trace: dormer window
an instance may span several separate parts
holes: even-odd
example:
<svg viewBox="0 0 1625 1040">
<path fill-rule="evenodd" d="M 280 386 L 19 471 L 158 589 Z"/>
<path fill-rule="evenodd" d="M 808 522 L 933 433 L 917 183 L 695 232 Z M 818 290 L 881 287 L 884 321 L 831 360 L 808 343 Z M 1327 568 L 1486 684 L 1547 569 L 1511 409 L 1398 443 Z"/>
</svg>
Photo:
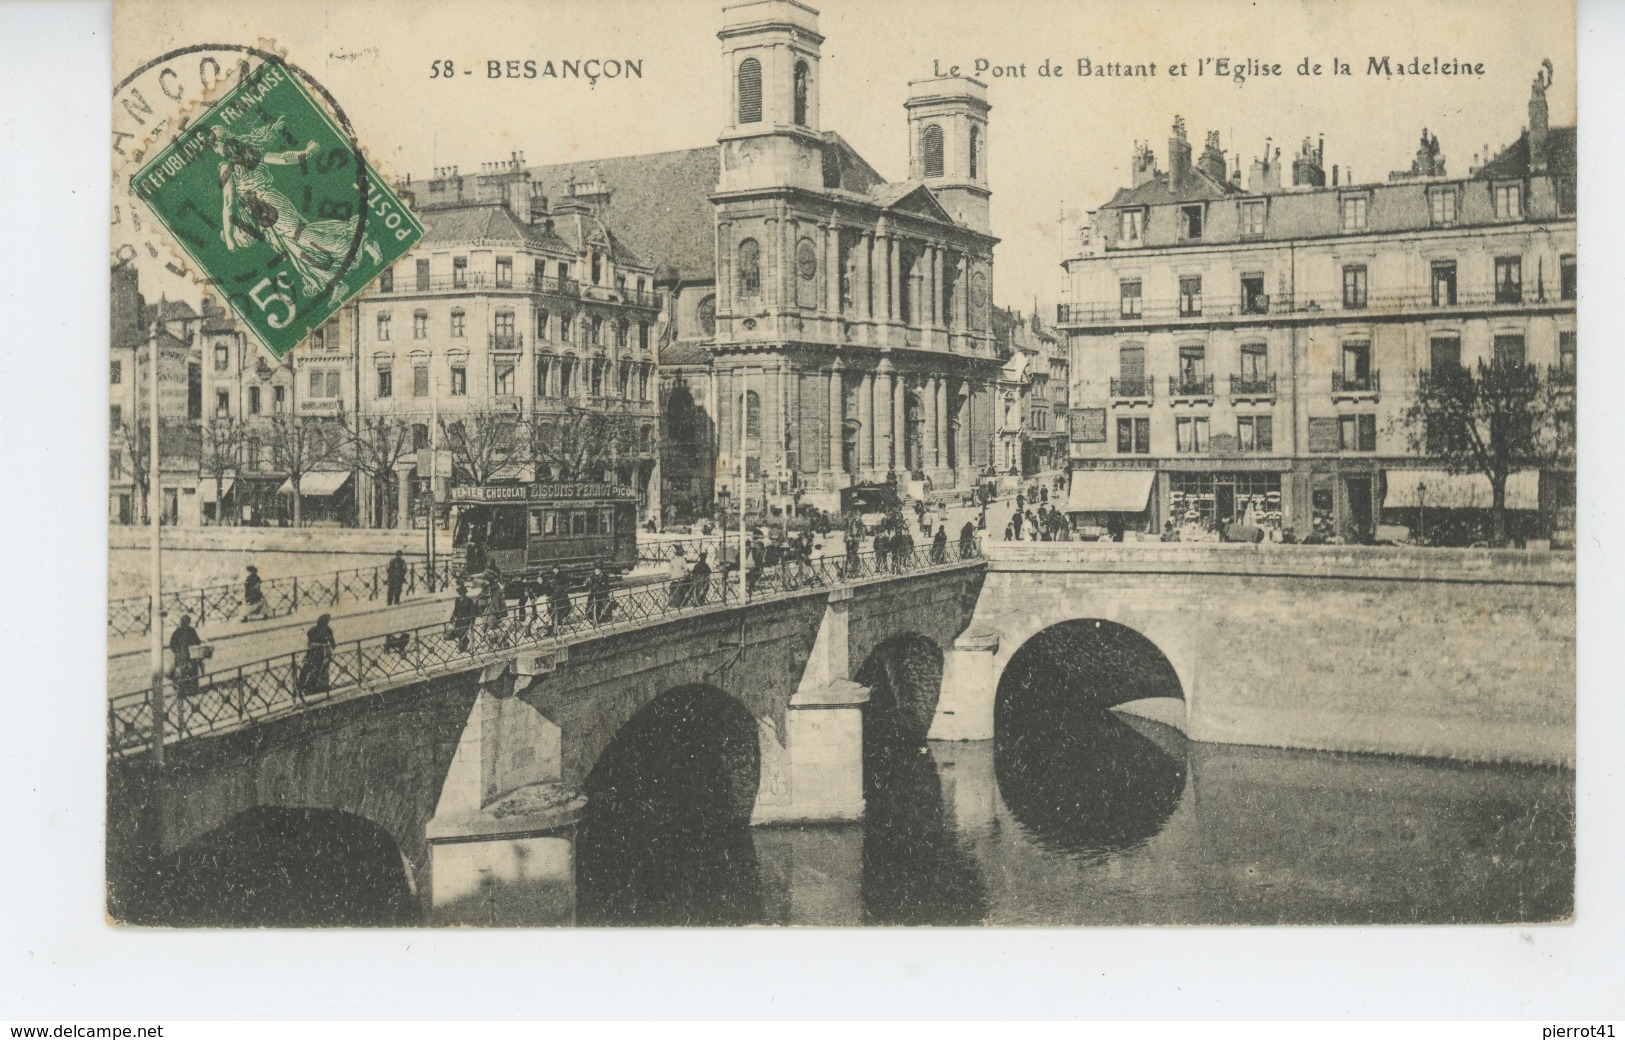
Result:
<svg viewBox="0 0 1625 1040">
<path fill-rule="evenodd" d="M 1187 240 L 1201 240 L 1203 230 L 1203 207 L 1199 205 L 1190 205 L 1181 207 L 1181 233 L 1183 238 Z"/>
<path fill-rule="evenodd" d="M 1345 231 L 1362 231 L 1368 228 L 1368 212 L 1369 198 L 1364 194 L 1344 196 L 1340 199 L 1341 228 Z"/>
<path fill-rule="evenodd" d="M 1457 197 L 1455 187 L 1431 188 L 1428 193 L 1430 209 L 1430 221 L 1432 226 L 1443 227 L 1454 226 L 1457 221 Z"/>
<path fill-rule="evenodd" d="M 1516 182 L 1493 185 L 1492 194 L 1495 219 L 1519 219 L 1523 214 L 1522 184 Z"/>
<path fill-rule="evenodd" d="M 1144 227 L 1145 211 L 1140 209 L 1119 211 L 1119 223 L 1120 241 L 1125 244 L 1138 244 L 1142 241 Z"/>
<path fill-rule="evenodd" d="M 1264 200 L 1251 200 L 1241 203 L 1241 233 L 1245 236 L 1260 236 L 1264 233 L 1266 216 L 1266 204 Z"/>
</svg>

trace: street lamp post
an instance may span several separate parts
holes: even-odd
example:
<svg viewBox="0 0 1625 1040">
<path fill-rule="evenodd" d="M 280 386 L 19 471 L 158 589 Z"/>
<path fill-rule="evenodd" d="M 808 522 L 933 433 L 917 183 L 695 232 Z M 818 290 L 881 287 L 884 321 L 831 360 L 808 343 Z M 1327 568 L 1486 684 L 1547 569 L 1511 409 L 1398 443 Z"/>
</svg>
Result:
<svg viewBox="0 0 1625 1040">
<path fill-rule="evenodd" d="M 1421 544 L 1426 545 L 1425 522 L 1425 497 L 1427 488 L 1425 482 L 1418 482 L 1418 489 L 1419 511 L 1419 540 Z"/>
<path fill-rule="evenodd" d="M 148 349 L 150 371 L 148 497 L 150 536 L 150 638 L 151 680 L 149 710 L 152 718 L 151 751 L 154 768 L 163 767 L 166 714 L 163 663 L 163 623 L 161 605 L 161 524 L 159 406 L 159 329 L 167 303 L 162 297 L 149 334 Z"/>
</svg>

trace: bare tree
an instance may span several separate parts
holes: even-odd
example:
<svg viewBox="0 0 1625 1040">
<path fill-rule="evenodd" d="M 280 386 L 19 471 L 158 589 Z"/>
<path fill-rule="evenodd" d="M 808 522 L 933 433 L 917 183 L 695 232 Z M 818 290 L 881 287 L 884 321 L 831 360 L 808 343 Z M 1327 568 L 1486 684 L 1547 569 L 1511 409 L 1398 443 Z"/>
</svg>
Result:
<svg viewBox="0 0 1625 1040">
<path fill-rule="evenodd" d="M 530 455 L 539 472 L 545 467 L 561 481 L 595 480 L 607 470 L 616 470 L 625 462 L 634 458 L 638 444 L 636 418 L 626 409 L 610 411 L 573 406 L 564 415 L 534 418 L 528 429 Z"/>
<path fill-rule="evenodd" d="M 332 463 L 345 461 L 346 425 L 342 415 L 335 417 L 300 416 L 280 413 L 272 416 L 265 430 L 265 443 L 269 445 L 274 465 L 286 473 L 293 492 L 293 523 L 298 527 L 302 518 L 302 483 L 305 476 Z"/>
<path fill-rule="evenodd" d="M 517 449 L 518 423 L 512 415 L 471 414 L 460 418 L 440 421 L 441 443 L 451 452 L 454 478 L 477 485 L 487 483 L 513 466 Z"/>
<path fill-rule="evenodd" d="M 150 522 L 149 510 L 150 474 L 150 428 L 146 420 L 120 420 L 114 427 L 112 441 L 121 450 L 123 464 L 128 467 L 138 500 L 135 513 L 142 525 Z"/>
<path fill-rule="evenodd" d="M 1451 473 L 1481 473 L 1488 479 L 1492 490 L 1491 541 L 1496 548 L 1506 545 L 1506 483 L 1514 471 L 1548 468 L 1564 460 L 1573 449 L 1559 433 L 1559 419 L 1566 390 L 1560 380 L 1533 365 L 1497 361 L 1490 363 L 1480 361 L 1475 370 L 1457 364 L 1418 373 L 1416 397 L 1401 418 L 1407 431 L 1411 449 L 1441 461 Z"/>
<path fill-rule="evenodd" d="M 200 461 L 203 474 L 213 477 L 215 484 L 215 525 L 223 523 L 223 499 L 225 478 L 237 472 L 246 440 L 246 428 L 241 421 L 229 417 L 216 417 L 200 430 Z"/>
<path fill-rule="evenodd" d="M 399 478 L 398 468 L 405 457 L 413 452 L 413 433 L 409 423 L 387 416 L 371 416 L 362 420 L 349 437 L 349 453 L 356 468 L 368 474 L 372 484 L 372 505 L 373 527 L 394 526 L 393 508 L 397 498 L 395 483 Z M 390 522 L 384 522 L 387 513 Z"/>
</svg>

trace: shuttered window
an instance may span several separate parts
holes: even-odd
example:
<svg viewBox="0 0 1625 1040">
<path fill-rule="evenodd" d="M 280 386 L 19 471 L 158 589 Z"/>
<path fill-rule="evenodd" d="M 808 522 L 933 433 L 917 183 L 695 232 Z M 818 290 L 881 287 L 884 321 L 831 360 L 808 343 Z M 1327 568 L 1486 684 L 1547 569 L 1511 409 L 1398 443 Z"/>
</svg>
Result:
<svg viewBox="0 0 1625 1040">
<path fill-rule="evenodd" d="M 738 122 L 742 124 L 760 122 L 762 118 L 762 87 L 761 66 L 757 59 L 750 57 L 741 62 L 738 73 Z"/>
<path fill-rule="evenodd" d="M 923 176 L 929 178 L 943 176 L 943 132 L 938 124 L 929 124 L 922 130 L 921 145 Z"/>
</svg>

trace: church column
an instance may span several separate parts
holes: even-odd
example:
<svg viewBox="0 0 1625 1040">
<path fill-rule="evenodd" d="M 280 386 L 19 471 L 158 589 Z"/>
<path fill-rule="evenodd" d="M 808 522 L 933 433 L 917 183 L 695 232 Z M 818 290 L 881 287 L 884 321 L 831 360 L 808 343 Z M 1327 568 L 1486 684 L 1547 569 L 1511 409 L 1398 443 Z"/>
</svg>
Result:
<svg viewBox="0 0 1625 1040">
<path fill-rule="evenodd" d="M 901 241 L 894 236 L 888 236 L 889 287 L 888 312 L 888 320 L 895 323 L 901 321 L 900 263 Z"/>
<path fill-rule="evenodd" d="M 955 388 L 954 394 L 959 422 L 956 434 L 956 454 L 959 470 L 964 473 L 977 474 L 970 448 L 970 438 L 972 426 L 970 387 L 968 381 L 961 380 Z"/>
<path fill-rule="evenodd" d="M 943 256 L 941 246 L 933 245 L 931 249 L 929 320 L 934 327 L 939 328 L 945 326 L 945 316 L 941 312 L 943 276 Z"/>
<path fill-rule="evenodd" d="M 830 460 L 828 469 L 832 476 L 833 486 L 840 487 L 839 475 L 842 471 L 844 440 L 844 399 L 843 362 L 837 357 L 827 375 L 828 382 L 829 412 L 828 447 Z"/>
<path fill-rule="evenodd" d="M 934 423 L 936 466 L 945 468 L 949 462 L 947 443 L 949 416 L 947 393 L 947 379 L 941 376 L 933 377 Z"/>
<path fill-rule="evenodd" d="M 876 424 L 873 407 L 874 375 L 872 371 L 863 371 L 858 396 L 858 418 L 860 423 L 858 461 L 860 471 L 871 469 L 874 465 L 876 454 L 875 450 Z"/>
<path fill-rule="evenodd" d="M 821 226 L 823 237 L 823 249 L 824 259 L 822 264 L 824 279 L 825 299 L 824 308 L 826 314 L 832 317 L 840 314 L 840 290 L 841 272 L 839 264 L 839 230 L 828 223 Z"/>
<path fill-rule="evenodd" d="M 892 378 L 892 468 L 897 471 L 897 475 L 901 480 L 907 471 L 908 451 L 908 377 L 900 372 Z"/>
<path fill-rule="evenodd" d="M 889 314 L 889 301 L 887 285 L 887 272 L 889 268 L 890 237 L 883 233 L 877 232 L 874 239 L 875 245 L 871 268 L 871 286 L 873 317 L 876 322 L 886 322 Z"/>
<path fill-rule="evenodd" d="M 894 376 L 891 361 L 883 358 L 878 366 L 874 388 L 874 407 L 875 425 L 874 450 L 876 470 L 882 474 L 891 469 L 891 439 L 893 431 L 891 417 L 893 403 L 892 390 Z"/>
<path fill-rule="evenodd" d="M 799 277 L 795 256 L 800 232 L 799 225 L 794 219 L 786 219 L 781 225 L 779 254 L 781 258 L 779 286 L 779 297 L 782 308 L 796 307 L 798 298 L 796 281 Z"/>
<path fill-rule="evenodd" d="M 956 324 L 961 334 L 968 334 L 970 327 L 969 316 L 969 296 L 970 262 L 968 255 L 962 258 L 958 273 L 959 286 L 956 295 Z"/>
<path fill-rule="evenodd" d="M 871 252 L 874 247 L 874 236 L 872 232 L 865 229 L 857 246 L 857 270 L 853 288 L 855 298 L 855 306 L 858 319 L 866 321 L 872 317 L 871 298 Z"/>
<path fill-rule="evenodd" d="M 716 231 L 716 240 L 718 279 L 716 290 L 716 313 L 720 315 L 730 313 L 732 308 L 732 248 L 729 222 L 719 220 Z"/>
<path fill-rule="evenodd" d="M 764 233 L 759 241 L 759 271 L 761 300 L 768 310 L 785 305 L 781 287 L 780 276 L 782 268 L 781 223 L 776 217 L 767 217 L 764 226 Z"/>
</svg>

